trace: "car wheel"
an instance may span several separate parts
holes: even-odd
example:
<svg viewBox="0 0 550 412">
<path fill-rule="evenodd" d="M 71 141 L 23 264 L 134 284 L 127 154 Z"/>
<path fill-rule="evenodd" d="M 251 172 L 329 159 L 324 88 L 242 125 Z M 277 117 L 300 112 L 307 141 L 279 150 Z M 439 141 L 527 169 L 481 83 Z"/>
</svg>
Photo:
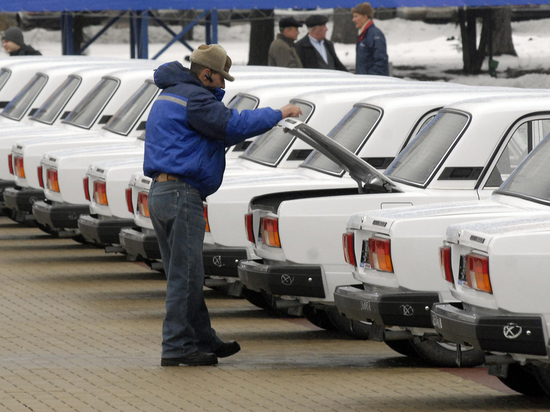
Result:
<svg viewBox="0 0 550 412">
<path fill-rule="evenodd" d="M 457 346 L 455 343 L 447 342 L 440 342 L 429 340 L 419 340 L 413 339 L 411 343 L 420 357 L 429 363 L 435 366 L 446 367 L 458 367 L 456 362 Z M 471 367 L 478 366 L 484 363 L 484 355 L 482 351 L 471 347 L 462 345 L 461 350 L 462 354 L 461 359 L 461 367 Z"/>
<path fill-rule="evenodd" d="M 385 340 L 384 343 L 390 348 L 396 352 L 402 355 L 413 358 L 418 358 L 419 355 L 412 344 L 411 339 L 401 339 L 399 340 Z"/>
<path fill-rule="evenodd" d="M 273 310 L 272 301 L 271 297 L 266 295 L 264 292 L 259 292 L 248 289 L 243 287 L 242 291 L 242 295 L 247 301 L 256 306 L 262 309 L 269 310 Z"/>
<path fill-rule="evenodd" d="M 338 331 L 342 332 L 355 339 L 362 340 L 367 340 L 370 334 L 371 324 L 366 322 L 362 322 L 350 319 L 342 315 L 335 309 L 331 309 L 327 311 L 328 316 L 332 322 L 336 327 Z"/>
<path fill-rule="evenodd" d="M 537 397 L 546 395 L 543 385 L 550 389 L 550 370 L 543 365 L 542 369 L 533 365 L 527 365 L 523 366 L 518 363 L 513 363 L 508 366 L 508 376 L 505 378 L 497 377 L 501 382 L 509 388 L 524 395 L 529 396 Z"/>
<path fill-rule="evenodd" d="M 320 309 L 308 304 L 302 308 L 302 312 L 305 318 L 314 325 L 320 328 L 331 331 L 338 330 L 337 328 L 331 320 L 326 310 Z"/>
</svg>

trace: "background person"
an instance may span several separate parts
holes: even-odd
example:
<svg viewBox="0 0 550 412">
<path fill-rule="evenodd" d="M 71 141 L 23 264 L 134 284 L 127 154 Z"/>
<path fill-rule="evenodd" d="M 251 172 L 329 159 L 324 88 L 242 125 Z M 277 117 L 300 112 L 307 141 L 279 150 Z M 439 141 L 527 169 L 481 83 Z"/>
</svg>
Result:
<svg viewBox="0 0 550 412">
<path fill-rule="evenodd" d="M 361 3 L 352 9 L 353 17 L 352 19 L 358 30 L 358 36 L 356 46 L 356 74 L 364 74 L 389 76 L 389 72 L 388 57 L 386 49 L 386 40 L 384 35 L 373 23 L 373 17 L 374 13 L 370 3 Z"/>
<path fill-rule="evenodd" d="M 152 106 L 147 122 L 143 173 L 153 179 L 148 200 L 150 216 L 157 236 L 167 280 L 166 314 L 164 319 L 161 366 L 197 365 L 212 365 L 218 363 L 218 357 L 232 356 L 241 349 L 236 341 L 223 342 L 212 327 L 203 294 L 204 272 L 202 253 L 205 230 L 203 200 L 217 190 L 221 184 L 225 167 L 225 148 L 267 131 L 277 124 L 282 118 L 299 116 L 302 110 L 297 106 L 288 104 L 279 110 L 268 108 L 238 111 L 226 107 L 221 101 L 224 94 L 225 80 L 235 80 L 230 74 L 231 60 L 221 45 L 200 45 L 190 56 L 191 66 L 188 70 L 176 61 L 162 65 L 155 71 L 154 78 L 156 85 L 163 90 Z"/>
<path fill-rule="evenodd" d="M 1 38 L 3 47 L 10 56 L 38 55 L 42 54 L 29 45 L 24 44 L 24 37 L 22 31 L 17 27 L 11 27 L 4 31 Z"/>
<path fill-rule="evenodd" d="M 333 43 L 326 39 L 326 34 L 328 30 L 326 25 L 328 18 L 321 15 L 312 15 L 306 19 L 305 23 L 308 29 L 308 34 L 296 43 L 296 49 L 304 68 L 333 69 L 347 71 L 346 67 L 341 63 L 336 54 Z"/>
<path fill-rule="evenodd" d="M 303 66 L 301 61 L 295 48 L 295 42 L 299 34 L 298 28 L 303 24 L 291 17 L 280 19 L 279 24 L 280 33 L 277 34 L 276 38 L 270 45 L 268 53 L 268 65 L 273 66 L 293 68 L 302 68 Z"/>
</svg>

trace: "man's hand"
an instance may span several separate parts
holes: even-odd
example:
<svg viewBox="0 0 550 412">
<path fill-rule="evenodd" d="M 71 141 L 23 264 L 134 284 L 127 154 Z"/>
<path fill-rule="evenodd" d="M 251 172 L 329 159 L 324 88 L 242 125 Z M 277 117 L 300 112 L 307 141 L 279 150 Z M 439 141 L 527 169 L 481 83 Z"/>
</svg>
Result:
<svg viewBox="0 0 550 412">
<path fill-rule="evenodd" d="M 283 119 L 289 117 L 297 117 L 302 114 L 303 114 L 301 108 L 298 106 L 290 104 L 288 104 L 283 107 L 280 110 L 282 114 Z"/>
</svg>

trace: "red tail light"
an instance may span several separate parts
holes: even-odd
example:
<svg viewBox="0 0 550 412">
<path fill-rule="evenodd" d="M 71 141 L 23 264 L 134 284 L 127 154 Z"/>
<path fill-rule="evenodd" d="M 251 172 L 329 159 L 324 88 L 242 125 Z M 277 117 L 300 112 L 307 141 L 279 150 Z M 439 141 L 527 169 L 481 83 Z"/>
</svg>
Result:
<svg viewBox="0 0 550 412">
<path fill-rule="evenodd" d="M 265 217 L 261 219 L 262 235 L 262 242 L 268 246 L 277 247 L 281 247 L 280 239 L 278 229 L 278 219 L 271 217 Z"/>
<path fill-rule="evenodd" d="M 148 204 L 148 193 L 146 192 L 139 192 L 138 195 L 138 203 L 137 208 L 139 212 L 140 215 L 146 217 L 150 217 L 149 213 Z"/>
<path fill-rule="evenodd" d="M 209 222 L 208 217 L 208 205 L 205 203 L 203 203 L 203 211 L 206 224 L 205 230 L 206 232 L 210 232 Z"/>
<path fill-rule="evenodd" d="M 41 188 L 44 188 L 43 173 L 43 168 L 42 166 L 38 166 L 37 171 L 38 177 L 38 181 Z"/>
<path fill-rule="evenodd" d="M 440 247 L 439 249 L 440 261 L 440 265 L 442 277 L 448 282 L 453 283 L 453 280 L 451 264 L 451 247 Z"/>
<path fill-rule="evenodd" d="M 346 262 L 353 266 L 356 266 L 356 261 L 354 247 L 354 232 L 350 232 L 342 234 L 344 257 Z"/>
<path fill-rule="evenodd" d="M 23 162 L 23 158 L 19 156 L 15 156 L 13 157 L 14 169 L 15 175 L 22 178 L 25 178 L 25 174 Z"/>
<path fill-rule="evenodd" d="M 47 169 L 46 173 L 47 175 L 47 186 L 49 190 L 57 192 L 60 192 L 58 178 L 58 171 L 55 169 Z"/>
<path fill-rule="evenodd" d="M 127 203 L 128 211 L 133 214 L 134 213 L 132 197 L 132 190 L 131 188 L 127 188 L 125 191 L 126 203 Z"/>
<path fill-rule="evenodd" d="M 381 238 L 374 237 L 368 239 L 369 256 L 369 260 L 373 268 L 380 271 L 393 272 L 393 268 L 391 259 L 390 240 Z"/>
<path fill-rule="evenodd" d="M 9 172 L 10 174 L 14 175 L 13 162 L 13 157 L 11 153 L 9 156 L 8 154 L 8 160 Z"/>
<path fill-rule="evenodd" d="M 245 224 L 247 233 L 247 237 L 250 242 L 255 243 L 255 241 L 253 229 L 253 217 L 252 213 L 247 213 L 249 214 L 245 214 Z"/>
<path fill-rule="evenodd" d="M 86 176 L 83 180 L 83 187 L 86 200 L 91 201 L 91 199 L 89 189 L 89 178 L 87 177 Z"/>
<path fill-rule="evenodd" d="M 463 285 L 485 292 L 492 293 L 492 289 L 490 279 L 488 267 L 488 257 L 473 253 L 465 256 L 465 262 L 466 282 L 463 282 Z"/>
<path fill-rule="evenodd" d="M 102 205 L 108 205 L 108 202 L 106 194 L 106 182 L 102 181 L 94 181 L 93 186 L 93 197 L 95 202 Z"/>
</svg>

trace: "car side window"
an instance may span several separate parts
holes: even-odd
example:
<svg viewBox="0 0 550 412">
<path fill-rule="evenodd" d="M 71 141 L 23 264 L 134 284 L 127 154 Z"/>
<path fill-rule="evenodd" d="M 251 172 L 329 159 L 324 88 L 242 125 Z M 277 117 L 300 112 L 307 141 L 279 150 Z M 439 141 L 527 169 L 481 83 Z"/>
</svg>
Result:
<svg viewBox="0 0 550 412">
<path fill-rule="evenodd" d="M 502 184 L 525 158 L 544 138 L 550 131 L 550 119 L 544 119 L 540 120 L 531 120 L 523 123 L 515 130 L 501 154 L 498 161 L 485 185 L 485 188 L 497 188 Z"/>
</svg>

